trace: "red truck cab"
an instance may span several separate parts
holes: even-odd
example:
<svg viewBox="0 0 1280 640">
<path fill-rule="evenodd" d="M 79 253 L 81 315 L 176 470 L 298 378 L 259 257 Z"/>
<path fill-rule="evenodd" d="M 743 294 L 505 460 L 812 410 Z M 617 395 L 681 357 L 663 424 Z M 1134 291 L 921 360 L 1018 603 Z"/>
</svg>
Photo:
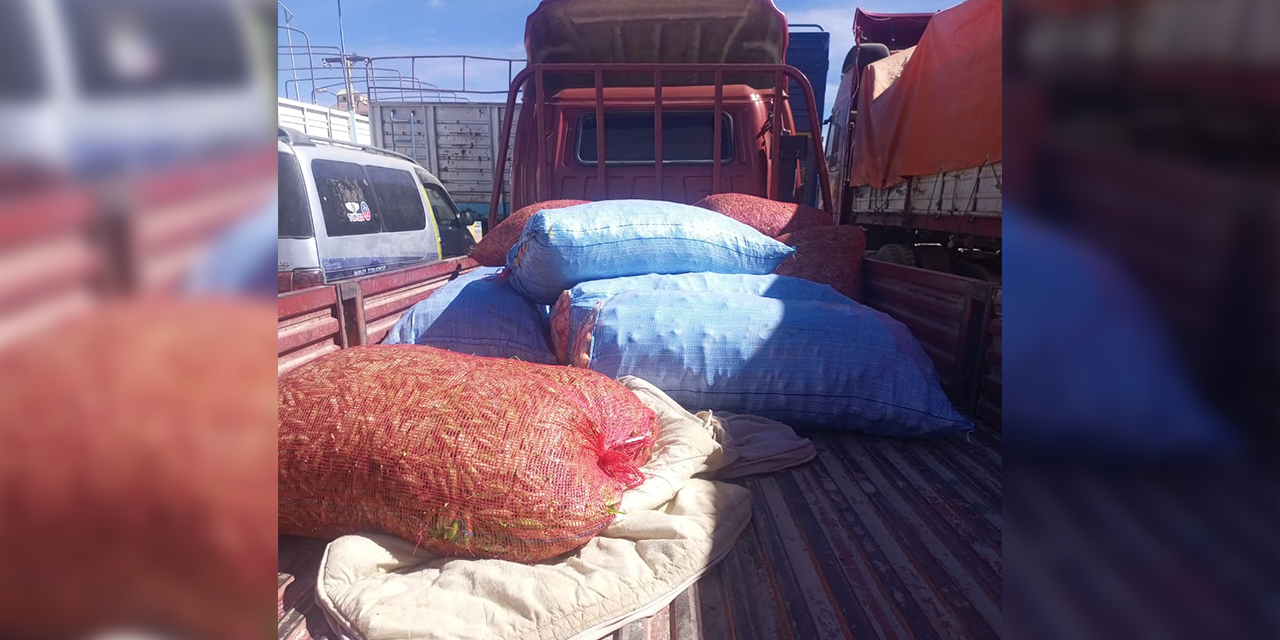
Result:
<svg viewBox="0 0 1280 640">
<path fill-rule="evenodd" d="M 545 200 L 647 198 L 692 203 L 712 193 L 737 192 L 790 201 L 798 200 L 801 184 L 800 160 L 810 154 L 819 160 L 817 183 L 826 191 L 826 170 L 818 137 L 797 136 L 787 91 L 788 78 L 796 81 L 806 95 L 811 121 L 818 121 L 810 84 L 801 72 L 783 63 L 787 42 L 787 21 L 770 0 L 714 0 L 698 3 L 623 0 L 603 6 L 586 0 L 546 0 L 529 16 L 526 27 L 527 66 L 510 84 L 494 184 L 499 185 L 509 156 L 512 161 L 511 209 Z M 517 95 L 521 100 L 512 153 L 508 154 Z M 494 187 L 491 224 L 496 223 L 502 189 Z"/>
<path fill-rule="evenodd" d="M 537 191 L 538 151 L 536 139 L 517 130 L 512 194 L 516 207 L 550 198 L 597 200 L 625 198 L 657 199 L 691 203 L 713 193 L 714 131 L 714 86 L 689 86 L 664 88 L 662 184 L 659 188 L 655 171 L 655 90 L 651 87 L 608 87 L 603 90 L 607 176 L 602 188 L 597 169 L 595 93 L 593 88 L 565 88 L 547 101 L 553 139 L 548 180 L 551 191 L 540 196 Z M 746 85 L 729 85 L 722 88 L 720 155 L 720 190 L 765 196 L 774 137 L 763 135 L 770 125 L 771 97 Z M 793 130 L 792 115 L 784 103 L 782 119 L 785 132 Z M 531 118 L 522 118 L 522 125 L 532 128 Z"/>
</svg>

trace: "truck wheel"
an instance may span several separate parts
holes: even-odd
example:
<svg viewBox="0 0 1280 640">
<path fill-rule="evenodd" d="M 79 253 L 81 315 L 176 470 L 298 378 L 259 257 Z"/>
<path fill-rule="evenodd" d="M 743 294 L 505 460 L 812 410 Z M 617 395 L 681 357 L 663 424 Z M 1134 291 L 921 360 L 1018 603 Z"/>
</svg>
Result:
<svg viewBox="0 0 1280 640">
<path fill-rule="evenodd" d="M 911 246 L 904 244 L 887 244 L 880 247 L 876 254 L 876 259 L 887 262 L 909 266 L 916 266 L 917 264 L 914 252 Z"/>
<path fill-rule="evenodd" d="M 923 244 L 915 246 L 915 254 L 920 267 L 929 270 L 947 273 L 952 272 L 952 263 L 949 251 L 946 247 L 934 244 Z"/>
<path fill-rule="evenodd" d="M 958 275 L 984 281 L 991 282 L 997 281 L 989 270 L 979 264 L 962 260 L 955 264 L 954 272 Z"/>
</svg>

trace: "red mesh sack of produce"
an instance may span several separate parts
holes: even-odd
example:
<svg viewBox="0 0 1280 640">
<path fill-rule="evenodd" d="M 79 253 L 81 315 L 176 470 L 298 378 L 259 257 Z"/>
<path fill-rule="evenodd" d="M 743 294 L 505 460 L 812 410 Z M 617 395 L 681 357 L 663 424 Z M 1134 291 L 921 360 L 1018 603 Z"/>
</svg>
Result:
<svg viewBox="0 0 1280 640">
<path fill-rule="evenodd" d="M 569 358 L 570 322 L 570 310 L 572 300 L 569 289 L 561 293 L 552 309 L 549 318 L 551 346 L 558 362 L 563 365 L 570 364 Z"/>
<path fill-rule="evenodd" d="M 556 556 L 581 546 L 613 520 L 622 491 L 642 482 L 638 467 L 649 459 L 657 417 L 629 390 L 607 377 L 578 369 L 472 356 L 413 345 L 383 345 L 346 349 L 293 370 L 279 378 L 278 512 L 280 533 L 328 537 L 364 531 L 388 532 L 436 553 L 535 562 Z"/>
<path fill-rule="evenodd" d="M 184 638 L 260 639 L 272 614 L 272 569 L 276 563 L 276 510 L 271 489 L 275 465 L 275 400 L 268 391 L 276 373 L 269 357 L 274 344 L 274 308 L 268 304 L 154 300 L 95 308 L 87 317 L 52 327 L 45 338 L 32 338 L 0 356 L 0 595 L 0 636 L 20 638 L 81 638 L 118 626 L 155 625 Z"/>
<path fill-rule="evenodd" d="M 811 228 L 784 235 L 776 238 L 780 242 L 796 248 L 795 254 L 788 258 L 775 270 L 775 274 L 797 277 L 832 286 L 837 291 L 856 301 L 862 302 L 862 262 L 866 247 L 865 233 L 858 227 L 845 225 L 827 228 Z"/>
<path fill-rule="evenodd" d="M 709 195 L 693 205 L 716 212 L 748 225 L 768 236 L 774 238 L 781 235 L 815 227 L 833 226 L 833 220 L 831 215 L 819 209 L 802 204 L 779 202 L 747 194 L 728 193 Z"/>
<path fill-rule="evenodd" d="M 508 253 L 518 240 L 528 219 L 539 211 L 553 209 L 558 209 L 588 203 L 584 200 L 559 199 L 540 202 L 524 207 L 516 211 L 492 229 L 476 245 L 468 255 L 482 266 L 498 267 L 505 266 Z"/>
</svg>

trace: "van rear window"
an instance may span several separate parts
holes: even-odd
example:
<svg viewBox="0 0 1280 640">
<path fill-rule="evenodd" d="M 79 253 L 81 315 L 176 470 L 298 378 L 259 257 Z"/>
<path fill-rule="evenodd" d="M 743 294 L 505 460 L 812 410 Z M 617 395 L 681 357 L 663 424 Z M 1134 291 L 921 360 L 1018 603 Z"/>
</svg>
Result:
<svg viewBox="0 0 1280 640">
<path fill-rule="evenodd" d="M 377 198 L 381 206 L 379 213 L 382 219 L 384 230 L 390 232 L 417 231 L 426 229 L 426 218 L 418 185 L 412 174 L 406 171 L 380 167 L 368 166 L 366 172 L 377 194 Z"/>
<path fill-rule="evenodd" d="M 250 63 L 247 53 L 248 45 L 236 20 L 232 4 L 221 0 L 61 0 L 79 84 L 85 94 L 91 96 L 110 96 L 134 93 L 238 87 L 249 83 Z"/>
<path fill-rule="evenodd" d="M 663 164 L 690 164 L 709 163 L 713 162 L 714 122 L 714 111 L 663 111 Z M 650 112 L 605 112 L 605 144 L 606 164 L 654 164 L 654 113 Z M 593 112 L 580 117 L 577 140 L 577 159 L 579 163 L 594 165 L 597 157 L 596 136 L 596 117 Z M 733 159 L 733 131 L 729 114 L 722 113 L 721 162 Z"/>
<path fill-rule="evenodd" d="M 320 199 L 327 235 L 331 237 L 373 234 L 382 231 L 381 208 L 373 188 L 362 167 L 358 164 L 325 160 L 313 160 L 311 165 Z"/>
<path fill-rule="evenodd" d="M 297 159 L 290 154 L 278 153 L 278 206 L 279 210 L 278 231 L 279 238 L 309 238 L 313 236 L 309 204 L 306 189 Z"/>
</svg>

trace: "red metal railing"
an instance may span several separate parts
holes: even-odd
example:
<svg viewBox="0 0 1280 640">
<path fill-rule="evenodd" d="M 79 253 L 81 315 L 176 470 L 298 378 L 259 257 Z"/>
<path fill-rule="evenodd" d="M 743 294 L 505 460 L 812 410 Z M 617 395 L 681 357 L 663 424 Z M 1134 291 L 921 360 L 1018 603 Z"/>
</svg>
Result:
<svg viewBox="0 0 1280 640">
<path fill-rule="evenodd" d="M 771 160 L 766 192 L 768 198 L 775 198 L 780 191 L 781 165 L 781 105 L 785 104 L 786 77 L 794 80 L 803 92 L 810 122 L 820 122 L 811 85 L 800 70 L 788 65 L 774 64 L 705 64 L 562 63 L 529 65 L 515 76 L 509 88 L 490 202 L 490 225 L 496 225 L 505 176 L 505 168 L 517 95 L 523 84 L 532 77 L 535 84 L 534 115 L 539 161 L 535 176 L 535 192 L 539 201 L 549 198 L 549 160 L 546 147 L 545 80 L 548 73 L 593 73 L 594 79 L 596 122 L 597 174 L 603 196 L 608 197 L 604 115 L 604 74 L 616 72 L 652 73 L 655 91 L 654 108 L 655 178 L 660 198 L 663 186 L 662 138 L 663 73 L 697 72 L 714 74 L 712 193 L 721 193 L 723 74 L 725 70 L 735 73 L 772 73 L 774 79 L 771 133 L 775 138 L 770 151 Z M 824 210 L 833 213 L 828 170 L 819 131 L 809 136 L 815 157 Z"/>
</svg>

